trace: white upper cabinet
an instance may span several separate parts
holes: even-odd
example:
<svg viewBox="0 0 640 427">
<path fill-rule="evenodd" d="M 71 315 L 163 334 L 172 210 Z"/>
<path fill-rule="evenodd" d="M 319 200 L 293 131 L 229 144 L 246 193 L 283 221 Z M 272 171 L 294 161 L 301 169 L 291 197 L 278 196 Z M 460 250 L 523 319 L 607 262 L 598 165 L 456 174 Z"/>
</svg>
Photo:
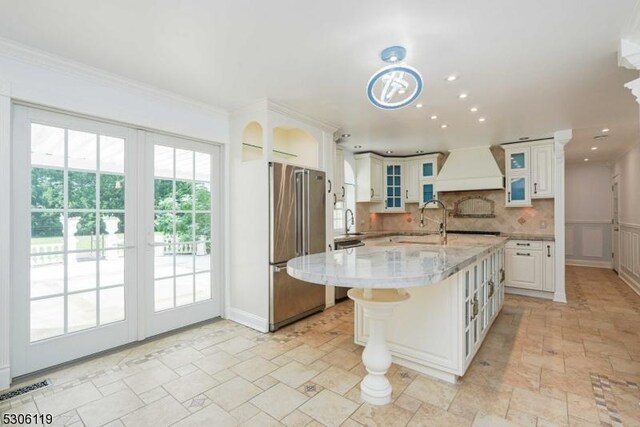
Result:
<svg viewBox="0 0 640 427">
<path fill-rule="evenodd" d="M 553 158 L 554 148 L 553 144 L 544 144 L 546 145 L 534 146 L 531 149 L 531 154 L 532 166 L 531 173 L 533 189 L 531 193 L 531 198 L 550 198 L 554 197 L 554 179 Z"/>
<path fill-rule="evenodd" d="M 544 142 L 517 143 L 504 146 L 505 154 L 506 187 L 505 194 L 505 206 L 512 207 L 531 206 L 531 200 L 539 198 L 554 198 L 554 148 L 553 143 Z"/>
<path fill-rule="evenodd" d="M 333 189 L 332 190 L 336 197 L 335 196 L 336 201 L 340 201 L 344 200 L 345 195 L 346 191 L 345 189 L 344 174 L 345 169 L 344 164 L 344 151 L 338 147 L 335 154 L 334 175 Z"/>
<path fill-rule="evenodd" d="M 404 168 L 405 174 L 405 203 L 420 203 L 420 190 L 421 170 L 422 162 L 417 159 L 406 159 Z"/>
<path fill-rule="evenodd" d="M 383 157 L 370 153 L 364 154 L 359 154 L 355 156 L 356 162 L 356 202 L 384 202 L 384 184 Z"/>
</svg>

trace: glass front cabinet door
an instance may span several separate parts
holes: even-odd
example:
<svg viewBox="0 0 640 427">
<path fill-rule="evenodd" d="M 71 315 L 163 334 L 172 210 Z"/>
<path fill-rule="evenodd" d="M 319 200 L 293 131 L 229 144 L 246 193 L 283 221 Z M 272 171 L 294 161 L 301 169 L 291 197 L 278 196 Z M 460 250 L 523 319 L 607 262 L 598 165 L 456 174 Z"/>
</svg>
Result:
<svg viewBox="0 0 640 427">
<path fill-rule="evenodd" d="M 530 161 L 530 147 L 522 147 L 520 148 L 508 148 L 505 150 L 506 172 L 505 204 L 507 207 L 526 206 L 531 206 L 530 181 L 531 174 Z"/>
<path fill-rule="evenodd" d="M 385 210 L 390 211 L 397 210 L 401 210 L 404 208 L 403 197 L 403 181 L 402 183 L 403 165 L 400 163 L 395 163 L 385 162 Z"/>
</svg>

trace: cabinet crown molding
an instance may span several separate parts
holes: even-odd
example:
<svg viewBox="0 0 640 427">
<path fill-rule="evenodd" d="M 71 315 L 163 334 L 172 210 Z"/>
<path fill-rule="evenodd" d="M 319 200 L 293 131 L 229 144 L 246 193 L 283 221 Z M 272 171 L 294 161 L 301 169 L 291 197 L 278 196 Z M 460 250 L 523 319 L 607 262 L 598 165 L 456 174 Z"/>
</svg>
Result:
<svg viewBox="0 0 640 427">
<path fill-rule="evenodd" d="M 640 70 L 640 44 L 627 39 L 621 39 L 619 44 L 618 55 L 618 66 L 634 70 Z"/>
<path fill-rule="evenodd" d="M 572 134 L 572 129 L 564 129 L 566 130 L 562 130 L 554 132 L 554 139 L 555 143 L 560 144 L 563 146 L 567 144 L 572 138 L 573 132 Z"/>
</svg>

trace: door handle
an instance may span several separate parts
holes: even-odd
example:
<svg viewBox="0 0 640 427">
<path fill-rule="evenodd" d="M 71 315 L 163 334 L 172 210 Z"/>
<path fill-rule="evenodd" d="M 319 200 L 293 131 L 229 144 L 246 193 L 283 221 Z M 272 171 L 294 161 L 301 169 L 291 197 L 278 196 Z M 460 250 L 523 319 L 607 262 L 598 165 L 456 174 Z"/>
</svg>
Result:
<svg viewBox="0 0 640 427">
<path fill-rule="evenodd" d="M 547 256 L 550 257 L 551 257 L 550 250 L 550 245 L 547 245 Z"/>
<path fill-rule="evenodd" d="M 406 194 L 406 197 L 404 198 L 408 199 L 408 190 L 405 190 Z"/>
<path fill-rule="evenodd" d="M 346 194 L 346 191 L 344 186 L 341 187 L 342 191 L 342 197 L 344 198 Z"/>
<path fill-rule="evenodd" d="M 328 247 L 329 251 L 330 251 L 334 250 L 332 248 L 332 244 L 329 244 Z"/>
<path fill-rule="evenodd" d="M 511 202 L 511 192 L 508 192 L 508 202 Z"/>
<path fill-rule="evenodd" d="M 374 190 L 375 189 L 371 188 L 371 198 L 375 197 L 374 196 Z"/>
<path fill-rule="evenodd" d="M 331 193 L 332 191 L 332 183 L 330 179 L 328 179 L 328 193 Z"/>
<path fill-rule="evenodd" d="M 537 194 L 537 183 L 534 183 L 534 194 Z"/>
<path fill-rule="evenodd" d="M 334 208 L 337 204 L 337 196 L 334 192 L 333 196 L 334 200 L 333 206 L 334 204 Z"/>
</svg>

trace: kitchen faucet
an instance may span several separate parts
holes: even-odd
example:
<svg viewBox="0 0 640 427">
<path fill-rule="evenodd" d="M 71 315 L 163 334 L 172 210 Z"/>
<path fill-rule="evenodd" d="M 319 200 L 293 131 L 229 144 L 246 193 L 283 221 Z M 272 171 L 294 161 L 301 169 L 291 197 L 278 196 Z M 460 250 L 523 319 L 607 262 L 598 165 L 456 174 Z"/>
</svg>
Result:
<svg viewBox="0 0 640 427">
<path fill-rule="evenodd" d="M 444 203 L 437 199 L 432 199 L 423 204 L 420 213 L 420 223 L 419 225 L 421 228 L 424 227 L 424 210 L 426 206 L 432 203 L 438 204 L 442 207 L 443 213 L 442 222 L 440 223 L 440 227 L 439 231 L 440 235 L 440 245 L 447 245 L 446 216 L 447 213 Z"/>
<path fill-rule="evenodd" d="M 352 210 L 351 209 L 347 209 L 345 212 L 345 234 L 349 234 L 350 227 L 354 225 L 355 221 L 354 214 Z M 348 216 L 349 213 L 351 213 L 351 226 L 349 225 Z"/>
</svg>

